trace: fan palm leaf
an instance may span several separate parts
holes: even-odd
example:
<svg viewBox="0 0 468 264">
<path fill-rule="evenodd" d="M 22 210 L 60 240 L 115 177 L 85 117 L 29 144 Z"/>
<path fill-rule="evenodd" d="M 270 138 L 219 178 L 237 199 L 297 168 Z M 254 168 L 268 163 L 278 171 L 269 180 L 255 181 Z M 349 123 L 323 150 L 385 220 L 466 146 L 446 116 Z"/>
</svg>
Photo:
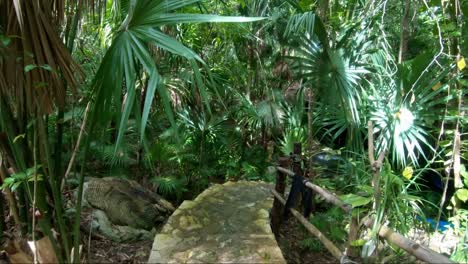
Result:
<svg viewBox="0 0 468 264">
<path fill-rule="evenodd" d="M 448 92 L 448 85 L 455 80 L 449 78 L 444 85 L 442 83 L 454 66 L 447 67 L 443 70 L 430 69 L 430 74 L 425 74 L 425 68 L 432 57 L 424 54 L 400 66 L 398 76 L 401 82 L 391 82 L 385 87 L 379 87 L 371 99 L 371 119 L 375 125 L 374 129 L 377 134 L 377 151 L 389 150 L 393 161 L 401 167 L 407 166 L 408 161 L 418 166 L 421 157 L 427 161 L 427 155 L 434 151 L 430 143 L 430 135 L 428 131 L 433 123 L 442 119 L 444 106 L 451 100 L 456 97 Z"/>
<path fill-rule="evenodd" d="M 164 25 L 169 25 L 183 23 L 218 22 L 241 22 L 256 21 L 263 18 L 227 17 L 223 16 L 199 14 L 185 14 L 173 13 L 173 11 L 197 2 L 197 0 L 178 0 L 174 1 L 166 0 L 153 1 L 149 0 L 138 0 L 133 2 L 133 8 L 129 8 L 129 13 L 120 26 L 109 49 L 106 53 L 97 73 L 94 82 L 95 101 L 93 115 L 95 123 L 107 124 L 113 118 L 119 120 L 119 129 L 116 144 L 116 149 L 121 142 L 125 126 L 132 112 L 137 109 L 136 116 L 141 116 L 139 127 L 141 141 L 144 141 L 144 133 L 155 92 L 158 91 L 164 108 L 172 123 L 174 123 L 170 103 L 170 98 L 167 90 L 160 83 L 160 76 L 155 62 L 148 48 L 148 44 L 153 44 L 173 54 L 181 56 L 193 62 L 203 63 L 202 59 L 193 51 L 163 32 L 158 28 Z M 147 73 L 149 77 L 142 113 L 138 113 L 139 107 L 134 107 L 137 101 L 135 96 L 137 88 L 135 84 L 136 77 L 140 74 L 140 69 Z M 114 112 L 115 106 L 120 104 L 123 91 L 128 94 L 127 99 L 124 103 L 123 112 Z M 204 89 L 199 84 L 198 89 Z M 199 94 L 205 94 L 202 90 Z M 198 72 L 194 70 L 194 75 Z"/>
<path fill-rule="evenodd" d="M 315 123 L 327 132 L 323 135 L 333 134 L 332 139 L 337 139 L 339 135 L 346 131 L 348 134 L 348 144 L 353 147 L 361 148 L 362 144 L 360 144 L 361 135 L 360 126 L 362 117 L 360 109 L 361 101 L 360 95 L 361 89 L 361 77 L 368 72 L 365 68 L 353 61 L 360 61 L 353 57 L 356 53 L 343 48 L 327 47 L 329 41 L 323 37 L 327 35 L 322 32 L 320 38 L 316 33 L 317 29 L 311 28 L 319 19 L 309 14 L 294 18 L 289 30 L 306 30 L 306 33 L 296 38 L 298 46 L 295 50 L 296 55 L 289 57 L 293 64 L 292 68 L 300 77 L 304 79 L 304 85 L 313 89 L 316 96 L 316 106 L 324 108 L 315 111 L 316 113 L 321 112 L 321 114 L 316 114 Z M 337 110 L 342 112 L 337 115 Z"/>
</svg>

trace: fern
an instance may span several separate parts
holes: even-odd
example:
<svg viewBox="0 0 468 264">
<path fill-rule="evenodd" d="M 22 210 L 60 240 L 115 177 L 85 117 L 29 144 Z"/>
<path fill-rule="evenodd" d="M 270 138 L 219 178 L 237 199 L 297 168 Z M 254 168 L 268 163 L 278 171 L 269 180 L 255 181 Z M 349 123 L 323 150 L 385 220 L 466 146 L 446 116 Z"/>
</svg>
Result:
<svg viewBox="0 0 468 264">
<path fill-rule="evenodd" d="M 157 177 L 152 179 L 152 182 L 157 185 L 158 185 L 158 191 L 164 196 L 176 196 L 178 200 L 180 200 L 184 192 L 188 191 L 185 187 L 186 185 L 186 181 L 181 179 L 178 179 L 174 177 Z"/>
</svg>

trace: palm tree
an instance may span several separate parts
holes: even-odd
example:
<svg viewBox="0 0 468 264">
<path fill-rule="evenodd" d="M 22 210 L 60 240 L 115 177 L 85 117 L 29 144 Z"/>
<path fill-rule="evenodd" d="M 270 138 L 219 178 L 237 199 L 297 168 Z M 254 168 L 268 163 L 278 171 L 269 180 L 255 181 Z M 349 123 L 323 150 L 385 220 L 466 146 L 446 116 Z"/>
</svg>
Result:
<svg viewBox="0 0 468 264">
<path fill-rule="evenodd" d="M 362 55 L 358 54 L 340 41 L 335 43 L 332 41 L 334 32 L 327 32 L 321 20 L 310 11 L 292 16 L 288 24 L 285 34 L 295 37 L 295 54 L 289 57 L 292 63 L 292 69 L 297 73 L 299 78 L 304 79 L 303 86 L 311 89 L 315 99 L 313 103 L 317 112 L 314 121 L 318 126 L 322 137 L 331 136 L 332 141 L 336 140 L 343 132 L 347 132 L 346 141 L 350 146 L 354 146 L 357 150 L 362 149 L 361 123 L 363 118 L 360 109 L 360 91 L 362 87 L 361 78 L 368 72 L 363 66 L 357 62 L 361 60 Z"/>
<path fill-rule="evenodd" d="M 75 4 L 64 1 L 39 1 L 0 0 L 0 24 L 0 147 L 2 171 L 6 171 L 6 162 L 16 173 L 25 172 L 32 167 L 34 172 L 27 177 L 34 177 L 36 184 L 39 173 L 44 176 L 49 187 L 42 188 L 54 203 L 55 217 L 58 223 L 62 239 L 63 251 L 54 243 L 60 262 L 70 261 L 71 246 L 66 235 L 68 233 L 63 222 L 60 186 L 61 179 L 55 177 L 47 135 L 47 116 L 57 108 L 63 112 L 66 102 L 69 87 L 73 93 L 77 88 L 81 71 L 70 54 L 79 15 L 72 17 L 64 28 L 66 37 L 69 42 L 68 50 L 59 35 L 62 28 L 66 6 L 81 12 L 85 5 L 102 16 L 108 1 L 89 1 L 81 0 Z M 174 11 L 198 2 L 197 0 L 114 0 L 112 4 L 110 24 L 116 26 L 112 32 L 112 41 L 96 74 L 93 82 L 92 109 L 90 115 L 91 128 L 109 124 L 113 120 L 117 120 L 119 130 L 116 142 L 116 150 L 121 142 L 128 120 L 132 114 L 137 119 L 142 142 L 151 107 L 157 89 L 167 114 L 172 117 L 167 91 L 160 83 L 160 78 L 156 64 L 151 52 L 151 45 L 188 59 L 196 67 L 204 63 L 200 56 L 163 32 L 161 27 L 190 22 L 244 22 L 260 20 L 262 18 L 223 17 L 214 15 L 194 14 L 181 14 Z M 37 206 L 42 213 L 49 212 L 45 196 L 30 192 L 30 184 L 21 184 L 18 190 L 20 199 L 18 203 L 20 214 L 26 220 L 28 211 L 26 205 L 32 202 L 34 207 L 37 198 Z M 75 248 L 79 247 L 79 228 L 83 177 L 82 177 L 75 221 Z M 51 234 L 51 228 L 47 221 L 40 221 L 42 231 L 55 241 Z M 141 108 L 135 106 L 139 104 L 137 93 L 142 91 L 145 86 Z M 78 249 L 73 259 L 78 260 Z"/>
<path fill-rule="evenodd" d="M 1 0 L 0 5 L 0 34 L 2 41 L 0 48 L 0 135 L 0 159 L 3 158 L 4 162 L 0 162 L 0 170 L 6 172 L 7 165 L 13 172 L 1 178 L 6 189 L 5 181 L 9 175 L 9 181 L 20 184 L 17 193 L 20 218 L 21 222 L 16 224 L 27 227 L 32 225 L 28 221 L 28 209 L 31 205 L 37 208 L 44 217 L 38 222 L 42 232 L 55 242 L 51 232 L 52 224 L 57 224 L 62 240 L 65 251 L 69 252 L 70 247 L 63 217 L 63 210 L 61 202 L 61 195 L 59 190 L 60 180 L 55 173 L 48 142 L 46 120 L 48 115 L 54 112 L 56 108 L 63 110 L 66 104 L 68 88 L 73 92 L 78 86 L 81 69 L 73 60 L 68 50 L 59 36 L 60 26 L 64 20 L 64 13 L 65 1 L 9 1 Z M 55 202 L 52 211 L 46 200 Z M 38 174 L 43 175 L 45 181 L 38 182 Z M 32 185 L 27 182 L 34 177 L 34 191 Z M 20 181 L 22 175 L 27 177 L 25 182 Z M 57 252 L 59 252 L 57 243 L 53 243 Z M 26 173 L 32 169 L 35 173 Z M 13 203 L 10 207 L 17 207 Z M 35 224 L 31 228 L 35 230 Z"/>
<path fill-rule="evenodd" d="M 145 132 L 154 97 L 157 91 L 161 99 L 162 104 L 170 120 L 174 124 L 169 94 L 165 86 L 161 86 L 161 77 L 154 59 L 150 50 L 151 45 L 187 59 L 194 69 L 194 74 L 199 75 L 199 64 L 205 64 L 199 55 L 162 31 L 160 28 L 183 23 L 218 22 L 249 22 L 264 19 L 260 18 L 232 17 L 201 14 L 182 14 L 175 11 L 196 3 L 200 0 L 132 0 L 122 2 L 127 4 L 126 12 L 113 32 L 113 40 L 102 61 L 93 81 L 93 105 L 90 116 L 91 131 L 100 125 L 106 126 L 112 121 L 119 125 L 115 145 L 117 150 L 122 140 L 129 119 L 132 114 L 137 121 L 137 127 L 140 132 L 140 140 L 144 145 L 145 137 Z M 75 248 L 79 247 L 79 225 L 83 184 L 84 177 L 81 177 L 76 208 L 77 212 L 74 228 L 75 240 Z M 200 81 L 197 86 L 202 96 L 206 93 L 203 85 Z M 137 95 L 139 91 L 142 95 L 141 106 Z M 75 260 L 79 252 L 75 251 Z M 91 137 L 88 135 L 88 144 Z M 195 80 L 201 80 L 200 76 Z"/>
</svg>

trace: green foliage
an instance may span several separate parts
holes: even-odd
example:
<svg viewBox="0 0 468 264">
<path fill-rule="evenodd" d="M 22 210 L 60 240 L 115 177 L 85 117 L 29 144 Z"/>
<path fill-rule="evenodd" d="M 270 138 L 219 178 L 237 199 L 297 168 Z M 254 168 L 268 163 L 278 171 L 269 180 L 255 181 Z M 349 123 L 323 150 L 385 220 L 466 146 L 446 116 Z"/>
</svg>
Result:
<svg viewBox="0 0 468 264">
<path fill-rule="evenodd" d="M 468 221 L 468 211 L 465 209 L 460 209 L 455 216 L 448 219 L 454 225 L 453 229 L 456 235 L 462 238 L 461 239 L 455 250 L 452 254 L 450 258 L 454 261 L 460 263 L 464 263 L 468 261 L 468 227 L 467 229 Z"/>
<path fill-rule="evenodd" d="M 299 246 L 300 246 L 302 250 L 309 250 L 315 252 L 320 252 L 324 250 L 324 247 L 322 243 L 317 238 L 313 237 L 309 237 L 299 242 Z"/>
<path fill-rule="evenodd" d="M 373 199 L 369 197 L 365 197 L 350 193 L 351 194 L 348 194 L 340 196 L 340 199 L 344 202 L 351 205 L 353 208 L 356 207 L 363 206 L 369 204 L 372 200 Z"/>
<path fill-rule="evenodd" d="M 422 203 L 421 198 L 413 194 L 413 192 L 409 189 L 409 185 L 401 175 L 397 175 L 390 167 L 388 162 L 384 164 L 384 166 L 380 174 L 382 190 L 381 198 L 382 200 L 377 213 L 380 218 L 384 213 L 387 219 L 391 222 L 393 226 L 403 234 L 407 233 L 411 225 L 414 224 L 414 219 L 415 215 L 424 215 L 421 206 Z"/>
<path fill-rule="evenodd" d="M 225 17 L 213 15 L 195 14 L 183 14 L 171 12 L 197 2 L 196 0 L 160 1 L 141 0 L 132 2 L 128 8 L 128 15 L 119 23 L 119 28 L 115 30 L 113 41 L 106 53 L 93 81 L 95 100 L 92 118 L 92 124 L 106 124 L 111 120 L 116 120 L 118 124 L 115 153 L 120 145 L 130 116 L 134 114 L 138 121 L 136 126 L 140 132 L 140 140 L 143 141 L 145 137 L 145 130 L 155 92 L 158 91 L 165 111 L 172 123 L 174 123 L 168 91 L 161 83 L 161 77 L 152 56 L 147 44 L 152 44 L 171 53 L 185 58 L 190 61 L 196 75 L 198 71 L 197 61 L 203 63 L 199 55 L 159 29 L 159 27 L 182 23 L 217 22 L 244 22 L 260 20 L 259 18 Z M 137 93 L 145 85 L 138 80 L 143 70 L 147 74 L 145 92 L 145 96 L 141 102 L 138 100 Z M 206 94 L 205 87 L 202 83 L 197 81 L 197 86 L 201 95 Z M 122 105 L 119 105 L 124 94 L 126 98 Z M 116 106 L 121 107 L 123 111 L 115 111 Z M 137 106 L 141 103 L 141 108 Z"/>
<path fill-rule="evenodd" d="M 280 148 L 283 155 L 288 155 L 293 152 L 294 143 L 302 143 L 303 146 L 307 141 L 307 134 L 306 125 L 304 119 L 305 111 L 301 104 L 303 103 L 304 98 L 302 89 L 298 94 L 293 102 L 292 106 L 285 104 L 285 115 L 284 119 L 285 127 L 282 137 L 280 140 Z"/>
<path fill-rule="evenodd" d="M 429 62 L 432 56 L 422 55 L 412 60 L 407 62 L 400 67 L 400 75 L 403 80 L 392 86 L 379 88 L 373 95 L 369 97 L 371 104 L 371 119 L 375 125 L 374 129 L 377 134 L 378 150 L 389 149 L 393 161 L 397 163 L 400 167 L 405 167 L 408 158 L 412 163 L 418 165 L 420 158 L 428 159 L 429 154 L 434 154 L 429 139 L 429 127 L 442 118 L 443 114 L 443 106 L 455 97 L 451 94 L 447 94 L 448 85 L 441 85 L 440 81 L 447 76 L 451 67 L 440 71 L 434 70 L 431 75 L 424 74 L 423 69 Z M 433 78 L 434 75 L 438 77 Z"/>
<path fill-rule="evenodd" d="M 267 154 L 265 150 L 262 146 L 254 146 L 244 151 L 243 159 L 245 161 L 241 163 L 242 168 L 241 170 L 243 174 L 242 177 L 246 179 L 257 180 L 264 180 L 265 171 L 268 165 L 267 160 Z"/>
<path fill-rule="evenodd" d="M 186 183 L 184 179 L 180 179 L 173 177 L 156 177 L 152 179 L 152 182 L 158 186 L 158 191 L 163 195 L 166 197 L 177 197 L 178 201 L 182 199 L 182 195 L 187 191 L 186 187 Z"/>
<path fill-rule="evenodd" d="M 349 146 L 354 146 L 354 150 L 359 150 L 363 144 L 358 140 L 362 137 L 359 126 L 361 122 L 360 101 L 361 77 L 368 72 L 359 62 L 361 57 L 352 50 L 347 50 L 343 46 L 329 47 L 329 42 L 321 27 L 315 25 L 321 25 L 320 20 L 312 14 L 304 14 L 301 18 L 293 17 L 290 21 L 290 31 L 295 30 L 297 45 L 295 49 L 296 54 L 290 58 L 293 64 L 292 68 L 296 73 L 298 78 L 304 78 L 304 87 L 312 87 L 314 98 L 314 104 L 316 111 L 314 121 L 319 130 L 315 132 L 324 136 L 331 135 L 333 140 L 337 139 L 346 130 Z M 300 30 L 306 30 L 305 34 Z"/>
<path fill-rule="evenodd" d="M 95 149 L 94 155 L 97 155 L 103 163 L 111 167 L 115 166 L 116 167 L 127 167 L 135 163 L 135 159 L 131 156 L 135 155 L 135 150 L 131 148 L 126 144 L 125 145 L 121 145 L 117 151 L 113 145 L 96 146 Z"/>
<path fill-rule="evenodd" d="M 316 213 L 309 221 L 320 230 L 326 236 L 332 241 L 341 243 L 345 241 L 347 237 L 347 234 L 345 230 L 345 226 L 346 222 L 345 220 L 345 216 L 341 209 L 336 207 L 333 207 L 324 212 Z M 335 223 L 331 225 L 330 223 Z"/>
<path fill-rule="evenodd" d="M 3 189 L 8 188 L 13 192 L 17 190 L 19 186 L 26 184 L 35 180 L 35 176 L 38 181 L 42 181 L 44 176 L 38 171 L 41 169 L 42 165 L 38 165 L 38 166 L 30 168 L 29 167 L 26 171 L 13 174 L 9 177 L 4 180 L 2 185 L 0 187 L 1 190 L 5 190 Z"/>
<path fill-rule="evenodd" d="M 466 22 L 452 14 L 452 2 L 411 2 L 413 14 L 408 30 L 408 51 L 402 63 L 397 60 L 402 30 L 401 25 L 404 3 L 400 1 L 282 1 L 276 0 L 224 1 L 168 0 L 96 1 L 93 10 L 82 9 L 77 40 L 70 43 L 70 21 L 57 27 L 73 52 L 73 56 L 84 71 L 83 84 L 75 90 L 63 89 L 61 96 L 67 96 L 62 119 L 50 105 L 43 113 L 45 132 L 27 118 L 36 99 L 34 94 L 16 92 L 26 82 L 16 77 L 38 73 L 62 75 L 53 64 L 37 63 L 35 52 L 24 56 L 29 62 L 11 56 L 10 48 L 23 40 L 5 32 L 11 19 L 0 21 L 0 128 L 0 135 L 6 134 L 5 142 L 18 169 L 26 172 L 11 175 L 3 182 L 2 189 L 8 186 L 18 192 L 31 181 L 31 156 L 35 131 L 42 131 L 38 141 L 44 167 L 41 184 L 52 183 L 53 197 L 42 198 L 57 201 L 55 214 L 60 218 L 60 192 L 53 188 L 61 179 L 53 179 L 54 162 L 61 157 L 64 165 L 71 158 L 87 103 L 91 102 L 92 112 L 84 133 L 91 143 L 86 161 L 82 150 L 77 152 L 83 167 L 98 174 L 105 170 L 138 171 L 144 178 L 148 173 L 161 194 L 179 200 L 198 193 L 211 183 L 229 180 L 273 180 L 275 175 L 264 173 L 278 155 L 288 155 L 297 141 L 307 145 L 309 132 L 323 145 L 340 150 L 347 162 L 331 170 L 318 166 L 316 183 L 333 190 L 360 212 L 375 213 L 380 220 L 387 220 L 400 231 L 406 232 L 415 214 L 421 214 L 423 203 L 425 214 L 435 214 L 441 195 L 420 187 L 418 182 L 429 166 L 439 172 L 452 171 L 456 135 L 460 134 L 461 164 L 468 160 L 465 127 L 467 120 L 463 103 L 467 91 L 466 70 L 456 70 L 454 60 L 459 45 L 466 58 Z M 380 174 L 382 194 L 378 212 L 371 212 L 370 207 L 374 191 L 370 184 L 372 176 L 366 150 L 366 123 L 373 121 L 376 152 L 387 151 L 388 157 Z M 337 242 L 343 241 L 342 226 L 331 227 L 323 223 L 346 221 L 335 212 L 327 211 L 312 221 Z M 457 189 L 451 201 L 454 208 L 466 206 L 468 199 L 468 175 L 461 165 L 464 186 Z M 318 240 L 308 238 L 302 242 L 303 248 L 323 250 Z M 308 131 L 306 106 L 311 106 L 313 115 L 312 131 Z M 253 22 L 269 16 L 260 23 L 229 24 L 208 24 L 200 22 Z M 458 208 L 453 221 L 466 221 L 466 212 Z M 42 91 L 54 89 L 54 83 L 34 83 Z M 77 10 L 79 4 L 67 0 L 65 11 Z M 27 45 L 32 51 L 40 51 L 42 46 L 34 42 Z M 453 257 L 459 260 L 465 249 L 464 243 Z M 59 229 L 67 251 L 66 228 Z M 1 68 L 9 61 L 20 63 L 17 67 Z M 460 7 L 466 17 L 467 0 L 462 0 Z M 404 167 L 414 168 L 414 175 L 404 174 Z M 455 227 L 460 234 L 467 227 L 460 224 Z M 53 151 L 48 145 L 59 145 Z M 240 15 L 257 18 L 234 17 Z"/>
</svg>

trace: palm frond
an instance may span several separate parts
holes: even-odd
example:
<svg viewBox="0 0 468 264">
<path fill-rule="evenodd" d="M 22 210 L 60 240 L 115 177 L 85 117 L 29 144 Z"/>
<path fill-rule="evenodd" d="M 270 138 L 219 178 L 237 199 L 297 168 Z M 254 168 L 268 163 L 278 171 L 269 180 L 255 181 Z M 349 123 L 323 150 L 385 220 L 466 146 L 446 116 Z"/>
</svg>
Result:
<svg viewBox="0 0 468 264">
<path fill-rule="evenodd" d="M 70 54 L 57 33 L 55 23 L 63 18 L 59 15 L 51 16 L 50 8 L 55 8 L 63 11 L 63 1 L 44 1 L 40 3 L 33 1 L 9 1 L 1 1 L 0 6 L 0 14 L 3 23 L 0 27 L 4 29 L 4 34 L 12 40 L 7 47 L 0 46 L 1 53 L 8 54 L 0 64 L 1 77 L 0 86 L 0 96 L 10 97 L 20 109 L 28 109 L 28 112 L 34 114 L 37 110 L 41 113 L 50 113 L 56 105 L 61 108 L 65 107 L 66 91 L 65 80 L 70 87 L 75 90 L 79 82 L 80 67 L 74 62 Z"/>
<path fill-rule="evenodd" d="M 216 22 L 248 22 L 261 20 L 262 18 L 228 17 L 198 14 L 183 14 L 173 13 L 173 11 L 199 1 L 191 0 L 162 1 L 140 0 L 135 2 L 135 6 L 129 9 L 129 14 L 120 26 L 110 47 L 105 56 L 94 81 L 95 106 L 93 111 L 94 123 L 106 124 L 112 119 L 118 118 L 120 123 L 116 144 L 116 150 L 120 144 L 123 134 L 125 125 L 130 117 L 134 113 L 137 90 L 136 85 L 136 77 L 141 74 L 139 65 L 143 66 L 143 71 L 149 75 L 149 80 L 140 121 L 140 140 L 144 142 L 145 130 L 155 93 L 159 92 L 163 106 L 173 125 L 175 124 L 172 112 L 169 93 L 167 87 L 160 85 L 160 77 L 155 63 L 148 49 L 148 44 L 154 45 L 192 61 L 196 60 L 203 63 L 201 59 L 196 53 L 173 38 L 160 31 L 159 26 L 183 23 Z M 128 95 L 122 112 L 115 113 L 115 105 L 120 105 L 123 91 Z M 198 85 L 201 96 L 207 97 L 202 85 Z M 198 68 L 194 71 L 198 82 L 200 80 L 197 74 Z M 206 102 L 209 98 L 203 98 Z"/>
</svg>

